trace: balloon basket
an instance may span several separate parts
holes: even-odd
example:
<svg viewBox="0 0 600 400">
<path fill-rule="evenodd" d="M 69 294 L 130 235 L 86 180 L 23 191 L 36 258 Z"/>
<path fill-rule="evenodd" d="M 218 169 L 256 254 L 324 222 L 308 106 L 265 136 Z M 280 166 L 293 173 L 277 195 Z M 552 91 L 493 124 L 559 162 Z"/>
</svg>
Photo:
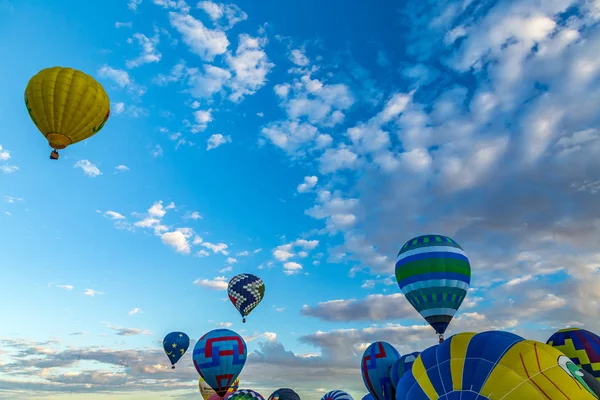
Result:
<svg viewBox="0 0 600 400">
<path fill-rule="evenodd" d="M 58 160 L 59 158 L 59 153 L 55 150 L 53 150 L 50 155 L 50 159 L 53 160 Z"/>
<path fill-rule="evenodd" d="M 171 369 L 175 369 L 175 368 L 174 364 L 171 368 Z"/>
</svg>

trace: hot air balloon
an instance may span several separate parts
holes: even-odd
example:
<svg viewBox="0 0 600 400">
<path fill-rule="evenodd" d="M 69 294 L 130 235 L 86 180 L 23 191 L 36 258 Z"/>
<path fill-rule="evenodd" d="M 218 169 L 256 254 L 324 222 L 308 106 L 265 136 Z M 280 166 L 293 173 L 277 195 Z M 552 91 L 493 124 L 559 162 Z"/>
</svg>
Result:
<svg viewBox="0 0 600 400">
<path fill-rule="evenodd" d="M 410 370 L 414 361 L 415 361 L 419 354 L 419 352 L 414 352 L 402 356 L 394 363 L 390 369 L 390 378 L 392 385 L 395 391 L 399 381 L 403 374 Z"/>
<path fill-rule="evenodd" d="M 456 399 L 471 400 L 523 400 L 527 399 L 564 400 L 570 399 L 585 400 L 597 400 L 600 393 L 600 383 L 584 370 L 578 367 L 567 357 L 556 349 L 543 343 L 524 339 L 509 332 L 495 331 L 477 333 L 461 333 L 452 336 L 441 344 L 430 347 L 419 355 L 413 364 L 412 369 L 403 375 L 398 384 L 396 394 L 396 400 Z"/>
<path fill-rule="evenodd" d="M 182 332 L 171 332 L 164 337 L 163 343 L 163 347 L 166 354 L 168 356 L 174 370 L 176 364 L 179 360 L 185 353 L 189 346 L 189 336 Z"/>
<path fill-rule="evenodd" d="M 447 237 L 439 235 L 427 235 L 414 238 L 406 242 L 398 254 L 396 262 L 395 272 L 397 283 L 408 301 L 435 330 L 442 343 L 444 332 L 465 298 L 470 284 L 471 274 L 470 263 L 463 250 L 455 241 Z"/>
<path fill-rule="evenodd" d="M 199 377 L 199 383 L 198 381 L 199 390 L 204 400 L 208 400 L 212 395 L 217 393 L 204 381 L 203 377 Z M 231 394 L 237 390 L 239 386 L 239 378 L 237 378 L 232 385 L 228 390 L 225 397 L 226 398 Z"/>
<path fill-rule="evenodd" d="M 280 388 L 275 391 L 269 396 L 268 400 L 300 400 L 300 398 L 298 394 L 293 390 L 288 388 Z"/>
<path fill-rule="evenodd" d="M 366 387 L 375 400 L 393 400 L 395 396 L 393 386 L 390 379 L 390 369 L 395 362 L 400 358 L 400 354 L 393 346 L 386 342 L 379 341 L 371 344 L 365 351 L 362 358 L 361 367 L 363 380 Z"/>
<path fill-rule="evenodd" d="M 206 382 L 220 397 L 224 397 L 228 390 L 232 386 L 244 367 L 247 356 L 247 350 L 245 342 L 241 336 L 231 330 L 225 329 L 216 329 L 207 333 L 199 339 L 194 348 L 193 353 L 193 362 L 196 369 L 200 375 Z"/>
<path fill-rule="evenodd" d="M 228 285 L 228 295 L 230 300 L 243 317 L 243 322 L 246 323 L 246 318 L 250 313 L 263 299 L 265 291 L 265 286 L 263 281 L 258 277 L 254 275 L 245 273 L 237 275 L 231 279 Z"/>
<path fill-rule="evenodd" d="M 35 125 L 48 141 L 49 145 L 53 148 L 50 158 L 55 160 L 59 158 L 57 150 L 63 149 L 70 145 L 86 139 L 96 134 L 105 126 L 110 114 L 110 103 L 109 98 L 103 87 L 93 78 L 81 71 L 70 68 L 53 67 L 42 70 L 30 79 L 25 90 L 25 103 L 30 116 Z"/>
<path fill-rule="evenodd" d="M 570 358 L 572 362 L 589 373 L 600 382 L 600 337 L 592 332 L 579 328 L 567 328 L 559 330 L 548 339 L 547 343 L 557 349 Z"/>
<path fill-rule="evenodd" d="M 333 390 L 331 391 L 326 393 L 321 399 L 322 400 L 353 400 L 352 396 L 350 396 L 347 392 L 340 390 Z"/>
<path fill-rule="evenodd" d="M 374 400 L 374 397 L 369 393 L 365 395 L 362 399 L 363 400 Z"/>
<path fill-rule="evenodd" d="M 249 400 L 254 399 L 265 400 L 263 396 L 259 393 L 253 390 L 249 389 L 239 389 L 230 395 L 228 399 L 231 400 Z"/>
</svg>

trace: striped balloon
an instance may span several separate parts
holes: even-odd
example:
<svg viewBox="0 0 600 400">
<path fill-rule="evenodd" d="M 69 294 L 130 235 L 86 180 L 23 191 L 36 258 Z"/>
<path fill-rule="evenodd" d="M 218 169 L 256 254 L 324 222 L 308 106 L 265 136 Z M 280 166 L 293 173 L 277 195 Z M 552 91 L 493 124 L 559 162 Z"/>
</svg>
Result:
<svg viewBox="0 0 600 400">
<path fill-rule="evenodd" d="M 352 396 L 350 396 L 347 392 L 340 390 L 333 390 L 331 391 L 326 393 L 321 399 L 322 400 L 353 400 Z"/>
<path fill-rule="evenodd" d="M 398 383 L 404 373 L 411 370 L 412 365 L 418 356 L 420 352 L 413 352 L 413 353 L 402 355 L 393 365 L 390 370 L 390 379 L 395 391 Z"/>
<path fill-rule="evenodd" d="M 471 278 L 471 269 L 469 261 L 460 245 L 450 238 L 440 235 L 424 235 L 412 239 L 405 243 L 397 256 L 395 274 L 398 285 L 408 301 L 435 330 L 438 335 L 443 335 L 452 319 L 462 303 L 467 293 Z"/>
<path fill-rule="evenodd" d="M 592 332 L 579 328 L 568 328 L 559 330 L 550 337 L 546 343 L 556 348 L 572 360 L 574 364 L 586 371 L 600 382 L 600 337 Z"/>
<path fill-rule="evenodd" d="M 239 389 L 228 397 L 228 400 L 250 400 L 252 399 L 265 400 L 263 396 L 259 393 L 253 390 L 249 389 Z"/>
</svg>

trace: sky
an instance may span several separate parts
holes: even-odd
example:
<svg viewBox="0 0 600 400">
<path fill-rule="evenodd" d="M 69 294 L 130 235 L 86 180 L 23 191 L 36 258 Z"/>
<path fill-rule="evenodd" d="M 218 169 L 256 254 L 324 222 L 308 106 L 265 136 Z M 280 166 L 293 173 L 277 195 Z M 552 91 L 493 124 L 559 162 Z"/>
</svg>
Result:
<svg viewBox="0 0 600 400">
<path fill-rule="evenodd" d="M 429 1 L 274 1 L 107 0 L 102 2 L 0 0 L 0 60 L 2 125 L 0 151 L 0 399 L 198 399 L 197 374 L 188 355 L 172 371 L 160 343 L 170 331 L 185 331 L 194 341 L 213 328 L 226 327 L 243 335 L 251 355 L 240 377 L 241 387 L 255 389 L 266 397 L 278 387 L 292 387 L 306 400 L 318 400 L 328 390 L 341 389 L 360 399 L 366 392 L 360 373 L 360 355 L 373 340 L 389 341 L 403 354 L 436 345 L 438 338 L 403 297 L 394 279 L 395 256 L 402 245 L 416 235 L 435 233 L 450 236 L 464 247 L 472 266 L 471 290 L 447 333 L 501 329 L 544 342 L 555 330 L 573 325 L 600 332 L 600 112 L 600 4 L 597 0 Z M 41 69 L 64 65 L 88 72 L 104 86 L 111 100 L 111 116 L 101 133 L 62 151 L 59 161 L 50 161 L 48 144 L 29 119 L 22 97 L 28 80 Z M 265 298 L 244 323 L 225 295 L 228 280 L 242 271 L 259 275 L 266 284 Z"/>
</svg>

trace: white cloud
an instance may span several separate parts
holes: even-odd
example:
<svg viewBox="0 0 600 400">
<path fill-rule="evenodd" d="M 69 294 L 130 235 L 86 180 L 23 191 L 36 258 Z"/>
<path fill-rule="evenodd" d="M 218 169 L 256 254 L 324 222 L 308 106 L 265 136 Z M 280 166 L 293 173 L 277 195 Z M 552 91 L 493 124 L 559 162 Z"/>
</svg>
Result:
<svg viewBox="0 0 600 400">
<path fill-rule="evenodd" d="M 227 4 L 215 3 L 211 1 L 202 1 L 197 4 L 198 8 L 204 10 L 208 14 L 215 24 L 220 25 L 220 20 L 224 18 L 227 20 L 227 24 L 222 27 L 226 30 L 231 29 L 236 24 L 245 20 L 248 18 L 247 14 L 240 9 L 236 4 Z"/>
<path fill-rule="evenodd" d="M 192 133 L 196 133 L 202 131 L 206 129 L 209 122 L 213 121 L 212 112 L 212 108 L 207 110 L 198 110 L 193 112 L 194 117 L 196 124 L 192 129 Z"/>
<path fill-rule="evenodd" d="M 293 49 L 290 54 L 290 59 L 295 65 L 300 66 L 302 67 L 307 66 L 310 64 L 310 60 L 308 58 L 305 54 L 303 50 L 297 49 Z"/>
<path fill-rule="evenodd" d="M 220 30 L 212 30 L 204 26 L 202 22 L 187 14 L 173 12 L 169 12 L 169 17 L 171 25 L 180 33 L 185 44 L 189 46 L 191 51 L 200 57 L 203 61 L 212 61 L 216 55 L 224 54 L 229 46 L 229 42 L 224 32 Z"/>
<path fill-rule="evenodd" d="M 25 199 L 16 197 L 5 195 L 4 198 L 5 202 L 12 204 L 19 202 L 24 202 L 24 200 Z"/>
<path fill-rule="evenodd" d="M 112 103 L 112 111 L 113 111 L 115 115 L 119 115 L 125 112 L 125 103 L 123 102 Z"/>
<path fill-rule="evenodd" d="M 319 135 L 318 129 L 314 126 L 306 122 L 290 121 L 283 121 L 271 123 L 261 129 L 261 134 L 276 146 L 280 148 L 290 155 L 303 155 L 305 149 L 311 146 L 315 140 Z"/>
<path fill-rule="evenodd" d="M 156 158 L 160 157 L 164 155 L 164 152 L 161 146 L 157 144 L 151 151 L 150 153 L 152 157 Z"/>
<path fill-rule="evenodd" d="M 11 156 L 10 152 L 2 147 L 2 145 L 0 145 L 0 161 L 6 161 L 10 159 L 11 157 Z"/>
<path fill-rule="evenodd" d="M 225 250 L 229 247 L 224 243 L 221 243 L 215 244 L 208 242 L 203 242 L 201 245 L 204 247 L 209 249 L 213 251 L 213 253 L 220 253 L 227 256 L 229 254 L 227 250 Z"/>
<path fill-rule="evenodd" d="M 228 281 L 226 277 L 222 276 L 221 276 L 213 279 L 214 280 L 202 279 L 203 280 L 197 279 L 194 283 L 194 284 L 199 286 L 208 288 L 216 290 L 227 290 L 228 285 Z"/>
<path fill-rule="evenodd" d="M 117 166 L 116 165 L 115 170 L 118 172 L 122 172 L 129 171 L 130 169 L 130 168 L 123 164 L 121 164 Z"/>
<path fill-rule="evenodd" d="M 86 289 L 83 294 L 90 297 L 94 297 L 98 295 L 102 295 L 106 293 L 104 293 L 93 289 Z"/>
<path fill-rule="evenodd" d="M 1 171 L 5 174 L 10 174 L 15 172 L 19 170 L 19 168 L 18 166 L 10 165 L 0 165 L 0 171 Z"/>
<path fill-rule="evenodd" d="M 65 284 L 67 285 L 55 285 L 55 287 L 65 290 L 69 291 L 73 289 L 74 287 L 71 285 Z"/>
<path fill-rule="evenodd" d="M 266 76 L 275 65 L 269 61 L 264 48 L 267 42 L 266 38 L 257 38 L 244 34 L 239 35 L 239 36 L 239 43 L 235 55 L 228 55 L 226 61 L 233 73 L 233 77 L 228 84 L 232 90 L 232 92 L 229 97 L 232 101 L 237 102 L 241 100 L 246 96 L 255 94 L 266 82 Z"/>
<path fill-rule="evenodd" d="M 284 267 L 284 273 L 287 275 L 291 275 L 295 274 L 300 273 L 303 268 L 302 265 L 299 264 L 295 262 L 286 262 L 283 267 Z"/>
<path fill-rule="evenodd" d="M 135 41 L 142 50 L 140 55 L 136 58 L 131 60 L 127 60 L 126 65 L 130 69 L 142 66 L 143 64 L 152 63 L 158 63 L 161 59 L 162 55 L 158 51 L 156 47 L 159 42 L 159 33 L 156 31 L 153 37 L 149 38 L 143 34 L 139 33 L 135 33 L 132 38 L 129 38 L 127 42 L 132 45 Z"/>
<path fill-rule="evenodd" d="M 212 134 L 207 141 L 207 148 L 205 149 L 209 150 L 214 149 L 226 143 L 227 143 L 231 142 L 231 138 L 229 135 L 225 136 L 221 134 Z"/>
<path fill-rule="evenodd" d="M 178 228 L 174 231 L 162 233 L 161 238 L 162 242 L 174 248 L 178 252 L 184 254 L 189 254 L 191 251 L 191 246 L 189 240 L 193 235 L 193 230 L 190 228 Z"/>
<path fill-rule="evenodd" d="M 228 257 L 226 261 L 226 263 L 231 265 L 232 264 L 237 263 L 238 261 L 237 259 L 232 257 Z"/>
<path fill-rule="evenodd" d="M 132 22 L 117 22 L 119 21 L 115 22 L 115 27 L 118 28 L 124 27 L 131 28 L 132 26 Z"/>
<path fill-rule="evenodd" d="M 98 167 L 92 163 L 88 160 L 79 160 L 74 164 L 74 168 L 81 168 L 85 175 L 92 177 L 96 177 L 102 174 Z"/>
<path fill-rule="evenodd" d="M 127 313 L 130 315 L 134 315 L 140 313 L 142 313 L 142 310 L 141 309 L 136 307 L 137 308 L 134 308 Z"/>
<path fill-rule="evenodd" d="M 303 193 L 307 192 L 313 188 L 314 188 L 318 181 L 318 177 L 316 176 L 306 176 L 303 183 L 297 186 L 297 190 L 299 193 Z"/>
<path fill-rule="evenodd" d="M 103 214 L 104 216 L 105 217 L 112 220 L 122 220 L 126 218 L 121 214 L 117 212 L 108 210 L 110 211 L 107 211 Z"/>
<path fill-rule="evenodd" d="M 194 211 L 190 213 L 185 215 L 184 218 L 189 219 L 196 220 L 203 219 L 203 218 L 198 211 Z"/>
<path fill-rule="evenodd" d="M 128 8 L 135 12 L 136 11 L 138 6 L 144 1 L 142 0 L 128 0 Z"/>
<path fill-rule="evenodd" d="M 319 159 L 320 166 L 319 167 L 320 172 L 324 174 L 329 174 L 346 169 L 354 169 L 358 164 L 358 156 L 351 150 L 345 147 L 339 147 L 335 149 L 327 149 Z"/>
<path fill-rule="evenodd" d="M 125 70 L 115 69 L 107 65 L 103 65 L 98 71 L 98 75 L 102 78 L 106 78 L 111 80 L 115 83 L 122 88 L 124 88 L 132 84 L 132 79 L 131 81 L 129 74 Z"/>
</svg>

